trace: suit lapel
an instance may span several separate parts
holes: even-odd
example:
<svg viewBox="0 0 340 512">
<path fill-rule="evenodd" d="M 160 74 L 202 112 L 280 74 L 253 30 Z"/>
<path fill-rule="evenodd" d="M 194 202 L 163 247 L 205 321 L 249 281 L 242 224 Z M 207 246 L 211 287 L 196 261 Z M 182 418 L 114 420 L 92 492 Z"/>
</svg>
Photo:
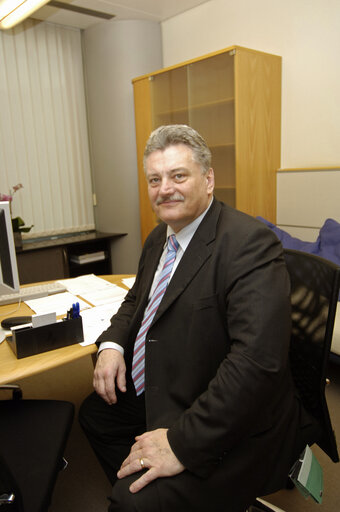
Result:
<svg viewBox="0 0 340 512">
<path fill-rule="evenodd" d="M 159 318 L 187 287 L 206 261 L 211 255 L 213 248 L 213 242 L 216 236 L 216 227 L 221 209 L 220 204 L 215 200 L 194 235 L 181 260 L 171 280 L 154 318 L 153 323 Z"/>
<path fill-rule="evenodd" d="M 157 236 L 150 247 L 146 251 L 144 261 L 145 259 L 145 264 L 143 274 L 143 290 L 139 304 L 138 310 L 142 309 L 143 313 L 146 307 L 150 290 L 153 280 L 164 246 L 166 239 L 166 225 L 164 225 L 164 228 L 161 232 L 157 233 Z"/>
</svg>

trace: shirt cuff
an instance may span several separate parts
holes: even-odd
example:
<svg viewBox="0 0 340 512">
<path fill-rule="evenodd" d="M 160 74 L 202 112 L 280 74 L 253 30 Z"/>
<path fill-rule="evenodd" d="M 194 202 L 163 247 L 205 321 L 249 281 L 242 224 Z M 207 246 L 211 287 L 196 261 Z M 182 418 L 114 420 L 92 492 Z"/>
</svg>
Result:
<svg viewBox="0 0 340 512">
<path fill-rule="evenodd" d="M 124 357 L 124 351 L 123 347 L 116 343 L 115 342 L 105 341 L 106 342 L 101 342 L 98 351 L 98 355 L 102 350 L 107 349 L 113 349 L 118 350 Z"/>
</svg>

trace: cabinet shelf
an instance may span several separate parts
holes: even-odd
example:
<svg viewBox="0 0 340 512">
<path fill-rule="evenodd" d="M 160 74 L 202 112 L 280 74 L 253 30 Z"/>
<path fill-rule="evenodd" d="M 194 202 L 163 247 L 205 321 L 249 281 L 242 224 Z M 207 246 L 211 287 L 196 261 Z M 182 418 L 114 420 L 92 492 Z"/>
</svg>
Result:
<svg viewBox="0 0 340 512">
<path fill-rule="evenodd" d="M 198 104 L 185 106 L 180 108 L 175 108 L 157 112 L 156 116 L 166 116 L 176 114 L 190 114 L 190 112 L 214 108 L 219 108 L 225 106 L 234 105 L 234 98 L 229 98 Z"/>
</svg>

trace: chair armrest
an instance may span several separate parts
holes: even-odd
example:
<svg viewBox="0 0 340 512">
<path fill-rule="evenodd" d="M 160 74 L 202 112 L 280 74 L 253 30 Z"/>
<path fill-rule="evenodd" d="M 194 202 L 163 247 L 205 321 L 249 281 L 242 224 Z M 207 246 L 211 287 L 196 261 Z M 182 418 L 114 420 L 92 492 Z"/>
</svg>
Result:
<svg viewBox="0 0 340 512">
<path fill-rule="evenodd" d="M 3 384 L 1 385 L 0 386 L 0 390 L 10 390 L 13 392 L 12 395 L 12 399 L 15 400 L 20 400 L 22 397 L 22 391 L 19 385 L 13 384 Z"/>
</svg>

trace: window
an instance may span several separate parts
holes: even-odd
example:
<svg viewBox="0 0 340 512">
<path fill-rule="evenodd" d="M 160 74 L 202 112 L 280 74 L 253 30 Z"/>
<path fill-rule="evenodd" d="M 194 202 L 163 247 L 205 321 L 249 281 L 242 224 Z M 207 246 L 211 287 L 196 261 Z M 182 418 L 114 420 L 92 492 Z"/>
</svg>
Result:
<svg viewBox="0 0 340 512">
<path fill-rule="evenodd" d="M 80 30 L 29 19 L 14 29 L 0 33 L 0 192 L 7 193 L 16 183 L 23 183 L 23 188 L 15 195 L 12 205 L 12 214 L 23 218 L 27 225 L 35 224 L 28 236 L 46 236 L 59 233 L 78 232 L 94 228 L 93 206 L 83 72 Z"/>
</svg>

